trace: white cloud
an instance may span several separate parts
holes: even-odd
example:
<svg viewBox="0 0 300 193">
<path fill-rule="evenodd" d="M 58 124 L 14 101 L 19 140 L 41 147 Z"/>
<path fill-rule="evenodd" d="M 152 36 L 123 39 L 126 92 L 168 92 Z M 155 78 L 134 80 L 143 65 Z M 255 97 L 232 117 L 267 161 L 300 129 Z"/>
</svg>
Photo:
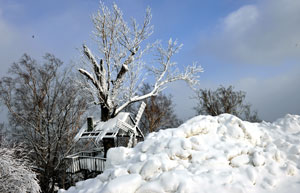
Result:
<svg viewBox="0 0 300 193">
<path fill-rule="evenodd" d="M 300 27 L 299 23 L 300 19 L 300 1 L 294 0 L 263 0 L 254 5 L 246 5 L 231 13 L 221 20 L 221 22 L 210 37 L 204 37 L 205 40 L 201 41 L 202 47 L 201 52 L 205 52 L 226 60 L 229 63 L 256 64 L 278 64 L 283 63 L 289 60 L 300 59 Z"/>
<path fill-rule="evenodd" d="M 243 90 L 247 92 L 247 101 L 253 105 L 253 109 L 257 109 L 260 117 L 265 120 L 272 121 L 283 116 L 288 113 L 291 114 L 300 114 L 300 105 L 299 101 L 300 95 L 300 67 L 295 67 L 288 71 L 279 75 L 265 79 L 259 78 L 246 78 L 242 79 L 235 84 L 239 90 Z"/>
<path fill-rule="evenodd" d="M 244 33 L 252 27 L 256 23 L 259 16 L 258 11 L 256 7 L 252 5 L 248 5 L 242 7 L 236 11 L 228 15 L 223 21 L 223 27 L 225 31 L 225 32 L 230 33 L 234 32 L 234 35 L 236 35 Z"/>
</svg>

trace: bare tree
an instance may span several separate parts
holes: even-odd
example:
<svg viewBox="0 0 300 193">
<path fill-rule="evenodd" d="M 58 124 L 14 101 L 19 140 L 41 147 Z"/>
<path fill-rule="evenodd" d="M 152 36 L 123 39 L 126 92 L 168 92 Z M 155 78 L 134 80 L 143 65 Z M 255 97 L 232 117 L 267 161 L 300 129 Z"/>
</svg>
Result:
<svg viewBox="0 0 300 193">
<path fill-rule="evenodd" d="M 40 192 L 40 187 L 35 173 L 32 168 L 32 164 L 30 164 L 29 160 L 24 152 L 23 146 L 10 146 L 2 140 L 0 146 L 0 192 L 7 192 L 22 193 L 27 192 L 36 193 Z"/>
<path fill-rule="evenodd" d="M 182 122 L 177 116 L 174 111 L 174 106 L 171 95 L 167 96 L 161 92 L 155 96 L 152 96 L 144 100 L 145 104 L 146 102 L 146 107 L 143 115 L 140 122 L 141 126 L 142 129 L 144 134 L 150 133 L 162 129 L 178 127 Z M 151 90 L 151 86 L 149 84 L 145 83 L 140 89 L 140 94 L 142 95 L 147 93 Z M 131 112 L 136 112 L 138 109 L 138 105 L 133 105 L 129 108 Z"/>
<path fill-rule="evenodd" d="M 85 45 L 83 45 L 83 63 L 84 67 L 79 69 L 80 73 L 85 76 L 88 82 L 80 83 L 94 97 L 95 104 L 100 105 L 101 111 L 101 120 L 105 121 L 115 116 L 130 104 L 157 95 L 168 83 L 179 80 L 184 80 L 191 85 L 198 83 L 198 75 L 203 69 L 195 64 L 186 67 L 185 72 L 180 72 L 176 67 L 176 63 L 171 60 L 173 55 L 178 52 L 182 45 L 177 45 L 176 41 L 169 40 L 167 48 L 163 48 L 159 41 L 152 44 L 146 44 L 145 40 L 152 34 L 153 28 L 150 24 L 151 17 L 150 9 L 147 9 L 143 23 L 139 26 L 134 18 L 128 24 L 123 18 L 123 14 L 115 3 L 111 10 L 102 3 L 97 14 L 93 16 L 93 21 L 95 28 L 95 39 L 98 44 L 99 57 L 95 57 L 91 50 Z M 152 75 L 155 82 L 152 89 L 142 95 L 138 95 L 138 88 L 142 85 L 143 81 L 146 77 Z M 157 64 L 151 67 L 146 67 L 143 58 L 148 51 L 155 51 L 154 60 Z M 91 70 L 84 70 L 89 66 Z"/>
<path fill-rule="evenodd" d="M 86 99 L 81 97 L 77 88 L 75 87 L 74 82 L 68 75 L 69 71 L 61 69 L 62 62 L 50 54 L 46 54 L 44 58 L 44 63 L 40 64 L 35 60 L 25 54 L 18 63 L 14 63 L 9 70 L 11 76 L 3 77 L 0 81 L 0 99 L 9 111 L 9 124 L 13 133 L 14 139 L 24 142 L 27 147 L 33 150 L 30 157 L 35 163 L 42 192 L 53 192 L 56 183 L 61 186 L 63 186 L 65 178 L 64 158 L 73 145 L 73 138 L 80 126 L 82 116 L 85 111 L 87 103 Z"/>
<path fill-rule="evenodd" d="M 198 114 L 205 114 L 215 116 L 219 115 L 223 113 L 228 113 L 236 116 L 248 121 L 254 122 L 258 122 L 260 121 L 258 117 L 257 112 L 251 112 L 251 105 L 245 103 L 245 99 L 246 93 L 242 91 L 233 91 L 234 87 L 230 86 L 227 88 L 221 86 L 214 91 L 205 89 L 201 89 L 197 90 L 195 99 L 197 99 L 198 103 L 195 109 Z"/>
</svg>

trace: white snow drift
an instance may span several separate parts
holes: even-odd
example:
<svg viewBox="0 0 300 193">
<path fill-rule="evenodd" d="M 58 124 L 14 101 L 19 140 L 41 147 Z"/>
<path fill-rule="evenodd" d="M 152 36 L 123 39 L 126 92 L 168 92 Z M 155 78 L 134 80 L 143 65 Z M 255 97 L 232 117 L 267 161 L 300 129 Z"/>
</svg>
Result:
<svg viewBox="0 0 300 193">
<path fill-rule="evenodd" d="M 144 142 L 138 144 L 135 148 L 131 149 L 121 147 L 111 149 L 108 153 L 107 167 L 104 173 L 95 178 L 80 182 L 66 191 L 61 189 L 60 192 L 77 193 L 172 193 L 206 193 L 262 192 L 291 193 L 300 191 L 300 115 L 287 115 L 283 118 L 271 123 L 264 122 L 260 123 L 249 123 L 227 113 L 216 117 L 208 116 L 198 116 L 191 119 L 178 128 L 163 130 L 149 135 Z"/>
</svg>

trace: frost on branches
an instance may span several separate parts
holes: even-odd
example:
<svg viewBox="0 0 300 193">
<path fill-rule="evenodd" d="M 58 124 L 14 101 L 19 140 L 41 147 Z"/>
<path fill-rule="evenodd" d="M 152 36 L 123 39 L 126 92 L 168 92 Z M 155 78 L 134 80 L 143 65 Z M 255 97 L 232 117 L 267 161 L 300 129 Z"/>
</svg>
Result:
<svg viewBox="0 0 300 193">
<path fill-rule="evenodd" d="M 115 116 L 130 104 L 158 94 L 169 83 L 179 80 L 183 80 L 192 86 L 198 83 L 199 73 L 203 71 L 201 67 L 196 65 L 189 66 L 182 72 L 176 67 L 176 63 L 171 60 L 172 56 L 179 51 L 182 45 L 177 45 L 177 41 L 169 40 L 167 48 L 164 48 L 159 41 L 151 44 L 146 44 L 145 40 L 152 34 L 154 28 L 150 25 L 151 15 L 150 9 L 148 8 L 142 25 L 137 24 L 136 19 L 131 19 L 128 23 L 123 19 L 123 15 L 120 9 L 115 5 L 110 9 L 101 2 L 100 9 L 97 14 L 93 16 L 93 22 L 95 27 L 94 36 L 98 45 L 99 57 L 96 57 L 86 45 L 83 45 L 83 67 L 78 70 L 87 80 L 80 83 L 82 87 L 87 89 L 87 93 L 92 95 L 95 103 L 101 107 L 101 120 L 105 121 Z M 153 85 L 148 93 L 141 95 L 138 94 L 138 89 L 148 76 L 152 76 L 150 80 L 155 80 Z M 146 59 L 153 58 L 151 62 L 155 64 L 152 67 L 146 66 L 142 58 Z M 154 52 L 154 57 L 145 57 L 146 53 L 151 53 Z M 89 66 L 90 70 L 86 70 Z"/>
<path fill-rule="evenodd" d="M 20 158 L 22 153 L 24 150 L 19 147 L 4 147 L 0 146 L 0 192 L 6 192 L 23 193 L 25 192 L 36 193 L 40 192 L 40 189 L 36 175 L 32 170 L 28 161 L 25 157 Z"/>
</svg>

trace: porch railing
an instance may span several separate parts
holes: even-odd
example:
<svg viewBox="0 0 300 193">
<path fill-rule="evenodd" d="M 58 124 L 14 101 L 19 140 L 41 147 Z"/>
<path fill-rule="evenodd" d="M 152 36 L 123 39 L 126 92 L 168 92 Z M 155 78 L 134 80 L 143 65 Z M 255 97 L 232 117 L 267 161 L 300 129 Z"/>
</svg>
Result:
<svg viewBox="0 0 300 193">
<path fill-rule="evenodd" d="M 68 167 L 69 166 L 67 170 L 68 173 L 76 173 L 85 170 L 92 172 L 102 172 L 104 171 L 106 158 L 104 158 L 100 153 L 102 152 L 96 151 L 85 151 L 81 152 L 78 152 L 78 153 L 67 156 L 66 159 L 68 163 Z"/>
</svg>

